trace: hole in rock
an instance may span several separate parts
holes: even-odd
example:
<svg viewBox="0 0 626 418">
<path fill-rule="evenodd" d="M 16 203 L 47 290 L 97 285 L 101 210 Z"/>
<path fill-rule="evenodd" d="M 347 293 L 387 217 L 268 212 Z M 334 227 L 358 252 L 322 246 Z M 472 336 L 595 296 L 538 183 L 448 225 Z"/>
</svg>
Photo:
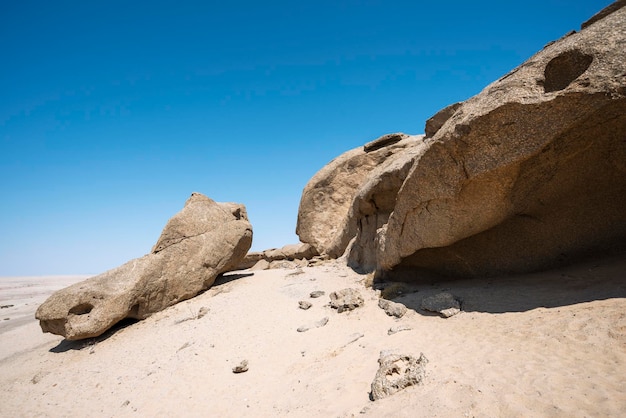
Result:
<svg viewBox="0 0 626 418">
<path fill-rule="evenodd" d="M 90 313 L 94 307 L 92 304 L 86 303 L 85 303 L 77 305 L 69 310 L 69 314 L 80 315 L 82 315 Z"/>
<path fill-rule="evenodd" d="M 578 50 L 571 50 L 565 52 L 554 58 L 547 64 L 544 73 L 545 80 L 544 83 L 544 90 L 546 93 L 565 89 L 568 86 L 588 69 L 593 60 L 593 56 L 583 53 Z"/>
</svg>

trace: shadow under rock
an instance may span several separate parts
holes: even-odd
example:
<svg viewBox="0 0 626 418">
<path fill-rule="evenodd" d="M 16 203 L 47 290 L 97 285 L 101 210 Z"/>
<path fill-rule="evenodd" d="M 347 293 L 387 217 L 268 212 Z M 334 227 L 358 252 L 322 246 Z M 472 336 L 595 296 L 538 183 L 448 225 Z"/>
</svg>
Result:
<svg viewBox="0 0 626 418">
<path fill-rule="evenodd" d="M 626 252 L 601 258 L 598 257 L 556 269 L 533 273 L 478 279 L 443 280 L 420 284 L 416 283 L 408 284 L 410 290 L 394 299 L 424 316 L 433 314 L 420 309 L 423 298 L 442 292 L 448 292 L 454 295 L 461 303 L 463 311 L 493 313 L 523 312 L 539 308 L 551 308 L 567 306 L 587 302 L 617 298 L 626 298 Z"/>
<path fill-rule="evenodd" d="M 217 286 L 228 283 L 232 281 L 247 277 L 254 276 L 254 273 L 225 273 L 218 276 L 215 281 L 211 287 Z"/>
<path fill-rule="evenodd" d="M 78 351 L 93 347 L 94 345 L 111 337 L 115 334 L 132 325 L 140 321 L 141 320 L 130 318 L 125 318 L 116 324 L 100 336 L 96 337 L 73 341 L 64 339 L 56 346 L 50 349 L 49 352 L 56 353 L 62 353 L 73 350 Z"/>
</svg>

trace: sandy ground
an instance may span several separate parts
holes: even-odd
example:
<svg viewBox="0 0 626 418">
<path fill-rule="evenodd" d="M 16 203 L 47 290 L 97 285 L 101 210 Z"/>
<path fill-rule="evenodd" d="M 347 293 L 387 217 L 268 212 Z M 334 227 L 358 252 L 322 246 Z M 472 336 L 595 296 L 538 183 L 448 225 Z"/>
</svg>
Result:
<svg viewBox="0 0 626 418">
<path fill-rule="evenodd" d="M 136 323 L 119 328 L 98 339 L 72 343 L 40 331 L 33 312 L 49 292 L 80 279 L 76 277 L 0 279 L 0 305 L 15 305 L 0 309 L 0 417 L 148 416 L 153 417 L 269 417 L 274 416 L 319 417 L 589 417 L 624 416 L 626 405 L 626 257 L 620 255 L 549 272 L 513 277 L 406 286 L 398 299 L 410 309 L 402 319 L 389 318 L 377 305 L 377 292 L 363 287 L 364 278 L 337 262 L 299 270 L 244 271 L 228 274 L 207 292 Z M 423 352 L 429 361 L 425 381 L 380 401 L 370 401 L 369 394 L 380 350 L 393 349 L 416 356 Z M 421 298 L 445 290 L 462 299 L 464 311 L 448 320 L 419 310 Z M 330 292 L 348 287 L 360 288 L 366 305 L 351 312 L 337 313 L 328 306 Z M 296 328 L 329 317 L 325 326 L 298 333 Z M 235 375 L 231 369 L 245 358 L 249 363 L 249 371 Z M 412 329 L 389 335 L 387 330 L 400 324 Z M 313 306 L 308 310 L 299 309 L 298 300 L 308 300 Z M 317 289 L 326 295 L 313 300 L 308 294 Z M 200 309 L 209 311 L 198 319 Z"/>
</svg>

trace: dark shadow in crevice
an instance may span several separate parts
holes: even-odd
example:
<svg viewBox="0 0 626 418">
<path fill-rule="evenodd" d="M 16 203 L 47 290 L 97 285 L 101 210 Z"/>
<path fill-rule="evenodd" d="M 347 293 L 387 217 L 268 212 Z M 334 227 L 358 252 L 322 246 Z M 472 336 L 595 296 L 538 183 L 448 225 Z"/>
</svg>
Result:
<svg viewBox="0 0 626 418">
<path fill-rule="evenodd" d="M 213 284 L 213 286 L 217 286 L 225 284 L 242 278 L 249 277 L 254 275 L 254 273 L 225 273 L 218 276 Z"/>
</svg>

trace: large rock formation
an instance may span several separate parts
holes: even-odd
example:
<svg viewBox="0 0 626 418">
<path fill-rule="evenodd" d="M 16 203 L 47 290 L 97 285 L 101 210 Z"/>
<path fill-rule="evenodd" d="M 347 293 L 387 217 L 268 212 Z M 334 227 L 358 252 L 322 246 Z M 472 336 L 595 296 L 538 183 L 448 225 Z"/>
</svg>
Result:
<svg viewBox="0 0 626 418">
<path fill-rule="evenodd" d="M 43 331 L 61 335 L 70 340 L 75 340 L 99 336 L 119 321 L 126 318 L 143 319 L 160 310 L 194 296 L 211 286 L 219 274 L 232 269 L 241 262 L 251 245 L 252 231 L 244 206 L 232 203 L 217 203 L 205 196 L 195 193 L 187 200 L 184 209 L 169 220 L 151 253 L 107 272 L 54 293 L 39 308 L 36 313 Z"/>
<path fill-rule="evenodd" d="M 356 235 L 358 226 L 352 209 L 356 197 L 370 182 L 379 183 L 378 174 L 392 169 L 396 165 L 403 165 L 397 160 L 405 160 L 407 154 L 414 154 L 414 150 L 420 146 L 422 136 L 411 136 L 399 133 L 386 135 L 359 148 L 348 151 L 332 161 L 316 174 L 305 187 L 301 198 L 296 231 L 302 242 L 311 244 L 320 254 L 338 257 L 343 254 L 349 242 Z M 382 188 L 392 188 L 396 194 L 401 182 L 385 184 Z M 392 207 L 394 202 L 380 201 L 380 207 Z"/>
<path fill-rule="evenodd" d="M 463 275 L 480 275 L 532 270 L 565 261 L 591 249 L 624 244 L 626 236 L 626 9 L 622 8 L 588 26 L 549 45 L 526 62 L 458 107 L 427 142 L 428 147 L 415 163 L 398 193 L 395 206 L 387 224 L 380 228 L 375 236 L 366 234 L 378 244 L 375 248 L 378 267 L 387 270 Z"/>
<path fill-rule="evenodd" d="M 322 253 L 338 258 L 346 247 L 349 265 L 364 271 L 377 270 L 385 275 L 418 277 L 448 275 L 476 276 L 535 270 L 570 261 L 587 251 L 626 245 L 626 8 L 621 8 L 626 2 L 619 1 L 586 23 L 579 33 L 572 33 L 547 46 L 520 66 L 465 102 L 452 105 L 439 112 L 427 122 L 425 139 L 405 138 L 398 143 L 373 149 L 385 152 L 373 159 L 368 152 L 369 146 L 342 155 L 320 171 L 305 188 L 300 206 L 298 232 L 302 241 L 310 243 Z"/>
</svg>

